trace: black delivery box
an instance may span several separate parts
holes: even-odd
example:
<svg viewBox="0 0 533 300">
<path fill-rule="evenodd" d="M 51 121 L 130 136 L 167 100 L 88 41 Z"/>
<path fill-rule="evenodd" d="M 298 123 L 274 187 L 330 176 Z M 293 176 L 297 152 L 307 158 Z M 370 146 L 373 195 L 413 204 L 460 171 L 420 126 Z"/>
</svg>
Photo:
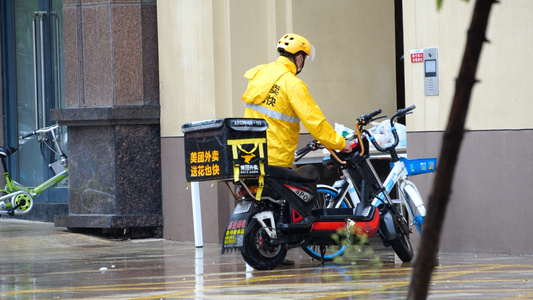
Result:
<svg viewBox="0 0 533 300">
<path fill-rule="evenodd" d="M 242 178 L 255 178 L 265 175 L 267 163 L 267 155 L 266 132 L 268 125 L 264 119 L 240 118 L 226 118 L 202 121 L 184 124 L 182 128 L 185 138 L 184 144 L 185 154 L 186 178 L 188 182 L 215 180 L 232 180 L 237 181 Z"/>
</svg>

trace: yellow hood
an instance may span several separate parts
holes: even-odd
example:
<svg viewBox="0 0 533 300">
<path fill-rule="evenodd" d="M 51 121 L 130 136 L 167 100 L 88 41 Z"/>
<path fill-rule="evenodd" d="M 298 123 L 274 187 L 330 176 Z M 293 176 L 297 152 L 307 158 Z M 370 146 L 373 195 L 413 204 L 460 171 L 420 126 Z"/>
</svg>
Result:
<svg viewBox="0 0 533 300">
<path fill-rule="evenodd" d="M 248 87 L 242 97 L 242 100 L 247 103 L 260 104 L 264 101 L 269 93 L 271 88 L 278 80 L 282 75 L 289 72 L 296 73 L 296 66 L 288 59 L 286 57 L 280 56 L 276 62 L 282 67 L 278 68 L 265 68 L 267 64 L 257 66 L 247 71 L 243 76 L 249 79 Z"/>
</svg>

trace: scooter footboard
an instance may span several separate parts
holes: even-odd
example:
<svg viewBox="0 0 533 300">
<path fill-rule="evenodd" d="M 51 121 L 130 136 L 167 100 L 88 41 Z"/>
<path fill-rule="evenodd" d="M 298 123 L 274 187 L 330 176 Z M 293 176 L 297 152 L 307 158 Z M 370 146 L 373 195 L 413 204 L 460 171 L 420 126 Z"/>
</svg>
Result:
<svg viewBox="0 0 533 300">
<path fill-rule="evenodd" d="M 371 209 L 367 218 L 361 218 L 361 216 L 351 215 L 331 215 L 333 214 L 319 216 L 317 221 L 313 223 L 310 235 L 310 244 L 321 245 L 330 245 L 336 242 L 332 237 L 340 231 L 350 228 L 351 233 L 357 235 L 365 234 L 369 237 L 374 235 L 378 231 L 380 222 L 379 211 L 374 207 L 370 207 Z M 343 212 L 341 208 L 339 212 Z"/>
</svg>

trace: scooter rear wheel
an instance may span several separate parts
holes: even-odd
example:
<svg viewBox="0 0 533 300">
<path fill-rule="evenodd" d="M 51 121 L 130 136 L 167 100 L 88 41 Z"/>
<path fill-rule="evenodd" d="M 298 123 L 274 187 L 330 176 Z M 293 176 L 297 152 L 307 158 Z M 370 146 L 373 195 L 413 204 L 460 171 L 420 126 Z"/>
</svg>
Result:
<svg viewBox="0 0 533 300">
<path fill-rule="evenodd" d="M 281 244 L 271 244 L 269 235 L 255 219 L 254 223 L 248 233 L 244 237 L 244 250 L 241 254 L 246 263 L 255 269 L 260 270 L 270 270 L 280 266 L 287 254 L 287 249 L 285 245 Z"/>
</svg>

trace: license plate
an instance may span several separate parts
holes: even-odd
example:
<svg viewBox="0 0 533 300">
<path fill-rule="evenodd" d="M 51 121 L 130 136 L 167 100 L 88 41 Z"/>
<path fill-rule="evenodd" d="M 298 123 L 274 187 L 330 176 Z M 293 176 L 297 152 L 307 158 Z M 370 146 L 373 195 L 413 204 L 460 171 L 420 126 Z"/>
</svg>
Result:
<svg viewBox="0 0 533 300">
<path fill-rule="evenodd" d="M 252 205 L 252 202 L 248 201 L 244 201 L 237 204 L 234 210 L 234 214 L 238 214 L 245 213 L 249 211 Z"/>
</svg>

